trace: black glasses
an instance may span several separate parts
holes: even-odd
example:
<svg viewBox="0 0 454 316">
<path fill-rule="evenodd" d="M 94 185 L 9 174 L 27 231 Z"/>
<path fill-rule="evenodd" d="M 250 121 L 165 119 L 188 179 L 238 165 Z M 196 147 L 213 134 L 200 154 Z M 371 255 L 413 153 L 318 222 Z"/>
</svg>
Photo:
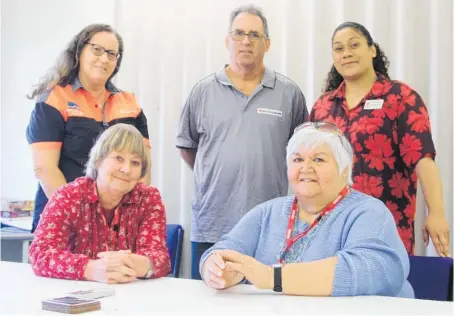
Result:
<svg viewBox="0 0 454 316">
<path fill-rule="evenodd" d="M 335 133 L 339 135 L 343 135 L 342 131 L 334 124 L 329 122 L 306 122 L 299 125 L 294 129 L 294 133 L 296 133 L 299 131 L 305 129 L 303 128 L 313 127 L 324 132 Z"/>
<path fill-rule="evenodd" d="M 248 36 L 249 41 L 252 42 L 258 42 L 262 40 L 266 36 L 254 31 L 247 33 L 241 30 L 235 30 L 229 32 L 230 37 L 235 41 L 243 41 L 246 35 L 247 36 Z"/>
<path fill-rule="evenodd" d="M 117 52 L 113 50 L 108 50 L 103 47 L 99 45 L 87 42 L 85 43 L 91 46 L 91 50 L 94 55 L 99 56 L 104 55 L 102 54 L 107 53 L 108 60 L 115 61 L 120 57 L 120 53 Z"/>
</svg>

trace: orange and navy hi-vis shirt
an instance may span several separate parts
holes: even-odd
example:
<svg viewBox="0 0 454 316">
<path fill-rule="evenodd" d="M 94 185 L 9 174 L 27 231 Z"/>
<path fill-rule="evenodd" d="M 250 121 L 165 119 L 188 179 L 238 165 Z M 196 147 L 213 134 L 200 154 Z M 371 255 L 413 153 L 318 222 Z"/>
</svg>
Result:
<svg viewBox="0 0 454 316">
<path fill-rule="evenodd" d="M 132 93 L 120 91 L 111 83 L 106 84 L 106 94 L 107 100 L 105 104 L 98 104 L 89 92 L 85 90 L 77 77 L 72 82 L 64 87 L 56 86 L 50 91 L 39 96 L 29 122 L 26 133 L 28 142 L 32 147 L 45 148 L 60 148 L 59 168 L 65 177 L 68 183 L 84 175 L 85 166 L 88 160 L 89 153 L 99 135 L 107 128 L 117 123 L 124 123 L 134 125 L 142 134 L 146 143 L 150 147 L 146 118 L 135 97 Z M 35 210 L 32 231 L 34 231 L 38 223 L 40 215 L 48 201 L 46 195 L 39 184 L 35 199 Z"/>
</svg>

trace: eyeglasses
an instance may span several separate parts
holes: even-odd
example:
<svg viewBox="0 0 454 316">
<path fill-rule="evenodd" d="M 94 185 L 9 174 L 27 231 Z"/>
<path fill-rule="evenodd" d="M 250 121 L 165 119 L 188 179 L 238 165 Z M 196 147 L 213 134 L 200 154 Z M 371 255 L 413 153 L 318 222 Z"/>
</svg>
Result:
<svg viewBox="0 0 454 316">
<path fill-rule="evenodd" d="M 85 43 L 89 45 L 90 45 L 92 53 L 97 56 L 101 56 L 105 53 L 107 53 L 108 60 L 115 61 L 120 57 L 121 54 L 113 50 L 108 50 L 103 47 L 99 45 L 87 42 Z"/>
<path fill-rule="evenodd" d="M 342 131 L 334 124 L 329 122 L 306 122 L 297 126 L 294 130 L 294 134 L 301 130 L 302 130 L 309 127 L 313 127 L 324 132 L 335 133 L 339 135 L 343 135 Z"/>
<path fill-rule="evenodd" d="M 236 30 L 228 32 L 233 41 L 243 41 L 246 35 L 247 36 L 248 36 L 249 41 L 254 43 L 259 42 L 266 36 L 254 31 L 247 33 L 241 30 Z"/>
<path fill-rule="evenodd" d="M 312 127 L 321 131 L 324 132 L 336 134 L 345 150 L 346 150 L 349 156 L 352 156 L 353 154 L 351 145 L 349 141 L 345 136 L 341 130 L 335 124 L 328 122 L 318 121 L 320 122 L 306 122 L 301 124 L 294 129 L 294 135 L 298 132 L 306 128 Z"/>
</svg>

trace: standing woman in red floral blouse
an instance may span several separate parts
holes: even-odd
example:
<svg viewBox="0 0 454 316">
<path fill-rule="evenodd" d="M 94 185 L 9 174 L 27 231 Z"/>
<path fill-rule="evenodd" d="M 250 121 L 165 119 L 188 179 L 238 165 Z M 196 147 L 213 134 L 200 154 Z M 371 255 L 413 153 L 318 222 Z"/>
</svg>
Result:
<svg viewBox="0 0 454 316">
<path fill-rule="evenodd" d="M 426 107 L 420 95 L 406 84 L 390 79 L 388 73 L 388 59 L 365 27 L 355 22 L 345 22 L 336 28 L 332 37 L 332 47 L 333 65 L 328 75 L 323 95 L 315 102 L 310 116 L 312 121 L 326 121 L 336 124 L 350 141 L 355 151 L 353 176 L 354 188 L 382 200 L 393 214 L 400 235 L 409 254 L 413 254 L 415 242 L 414 233 L 414 223 L 416 208 L 416 199 L 417 179 L 421 184 L 429 212 L 424 222 L 423 231 L 424 242 L 427 247 L 430 235 L 439 256 L 449 256 L 449 228 L 445 217 L 440 176 L 434 160 L 436 154 L 431 134 L 429 119 Z"/>
<path fill-rule="evenodd" d="M 52 196 L 45 208 L 35 234 L 35 238 L 30 248 L 30 259 L 33 270 L 38 275 L 48 277 L 78 280 L 88 280 L 109 283 L 127 283 L 139 278 L 162 277 L 170 272 L 170 261 L 166 241 L 166 220 L 165 209 L 157 188 L 149 187 L 138 181 L 146 174 L 150 164 L 145 143 L 140 132 L 132 125 L 119 123 L 107 129 L 100 137 L 91 150 L 87 166 L 86 175 L 58 189 Z"/>
</svg>

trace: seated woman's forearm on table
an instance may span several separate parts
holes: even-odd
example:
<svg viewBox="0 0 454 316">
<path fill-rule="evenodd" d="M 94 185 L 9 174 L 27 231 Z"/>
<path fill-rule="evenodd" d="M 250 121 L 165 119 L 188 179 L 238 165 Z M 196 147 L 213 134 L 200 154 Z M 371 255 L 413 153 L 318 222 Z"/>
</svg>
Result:
<svg viewBox="0 0 454 316">
<path fill-rule="evenodd" d="M 405 266 L 404 259 L 388 245 L 381 243 L 377 239 L 376 247 L 365 244 L 353 249 L 346 249 L 337 253 L 337 262 L 333 286 L 333 296 L 377 295 L 394 296 L 398 294 L 402 288 L 402 286 L 408 275 L 408 266 Z"/>
<path fill-rule="evenodd" d="M 383 295 L 394 296 L 398 294 L 408 274 L 409 270 L 407 254 L 403 251 L 397 251 L 397 246 L 393 244 L 401 241 L 396 238 L 391 237 L 396 234 L 394 226 L 386 224 L 387 220 L 391 223 L 392 217 L 384 212 L 366 212 L 356 220 L 356 225 L 351 228 L 342 250 L 338 251 L 333 257 L 315 261 L 289 264 L 283 268 L 283 291 L 290 294 L 313 295 L 349 296 L 360 295 Z M 378 225 L 373 223 L 383 223 Z M 403 249 L 403 244 L 399 246 Z"/>
<path fill-rule="evenodd" d="M 166 217 L 165 208 L 160 195 L 157 190 L 154 190 L 153 198 L 150 203 L 145 206 L 145 214 L 149 214 L 142 220 L 139 230 L 139 233 L 136 239 L 136 245 L 135 254 L 148 258 L 153 268 L 153 273 L 152 278 L 166 276 L 170 271 L 171 267 L 169 253 L 166 244 Z"/>
<path fill-rule="evenodd" d="M 153 247 L 152 249 L 146 250 L 139 250 L 132 255 L 136 257 L 139 264 L 137 272 L 138 272 L 138 277 L 144 277 L 148 272 L 151 265 L 153 271 L 152 278 L 156 278 L 161 277 L 168 275 L 171 269 L 170 261 L 168 253 L 167 248 L 163 247 Z"/>
<path fill-rule="evenodd" d="M 288 264 L 283 266 L 282 271 L 282 278 L 283 292 L 287 294 L 302 295 L 327 296 L 381 295 L 397 295 L 401 289 L 403 283 L 405 279 L 405 269 L 398 255 L 388 247 L 384 245 L 375 249 L 366 245 L 340 251 L 336 256 L 316 261 Z"/>
<path fill-rule="evenodd" d="M 88 256 L 83 254 L 74 254 L 67 250 L 66 251 L 70 232 L 70 228 L 65 219 L 67 215 L 65 211 L 55 212 L 51 217 L 48 212 L 44 212 L 41 218 L 41 223 L 35 233 L 35 240 L 32 244 L 29 250 L 30 263 L 36 274 L 42 276 L 69 279 L 84 280 L 84 273 L 87 264 L 90 260 Z M 60 229 L 66 225 L 68 229 Z"/>
<path fill-rule="evenodd" d="M 310 262 L 295 263 L 291 263 L 283 266 L 282 271 L 282 287 L 285 294 L 317 296 L 330 296 L 333 290 L 333 284 L 337 261 L 337 257 L 332 257 L 324 259 Z"/>
<path fill-rule="evenodd" d="M 86 279 L 84 275 L 86 267 L 90 260 L 90 258 L 83 254 L 74 254 L 66 250 L 50 246 L 50 244 L 55 244 L 55 240 L 51 240 L 48 242 L 39 242 L 31 247 L 29 253 L 31 266 L 36 275 L 64 279 L 82 280 Z"/>
</svg>

